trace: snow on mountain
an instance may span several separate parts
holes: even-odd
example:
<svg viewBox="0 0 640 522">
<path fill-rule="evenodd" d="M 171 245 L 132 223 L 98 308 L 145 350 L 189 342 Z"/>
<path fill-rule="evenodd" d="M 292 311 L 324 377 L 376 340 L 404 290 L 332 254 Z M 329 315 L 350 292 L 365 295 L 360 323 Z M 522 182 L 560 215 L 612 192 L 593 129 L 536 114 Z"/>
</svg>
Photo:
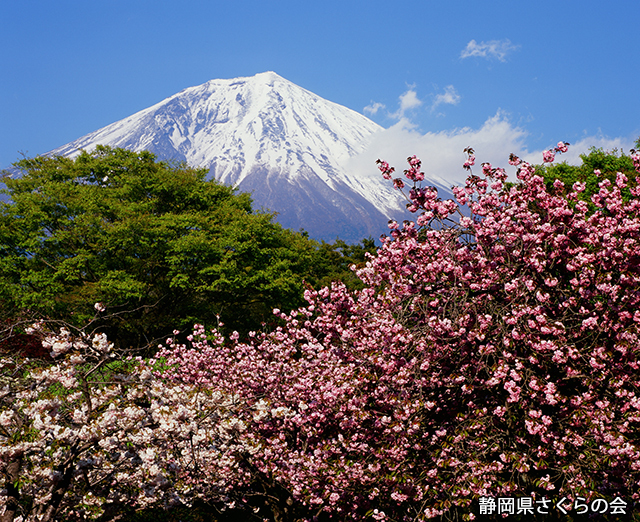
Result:
<svg viewBox="0 0 640 522">
<path fill-rule="evenodd" d="M 90 150 L 99 144 L 139 151 L 150 150 L 160 158 L 186 161 L 191 166 L 208 168 L 212 177 L 252 194 L 255 208 L 262 208 L 277 212 L 277 221 L 289 228 L 307 230 L 311 237 L 330 241 L 338 237 L 354 242 L 370 235 L 377 238 L 385 230 L 388 218 L 402 218 L 405 214 L 405 201 L 380 174 L 373 162 L 370 174 L 352 176 L 343 166 L 348 159 L 364 151 L 372 136 L 383 128 L 357 112 L 326 100 L 286 80 L 272 71 L 253 76 L 223 80 L 212 80 L 202 85 L 188 88 L 155 105 L 89 134 L 50 153 L 74 157 L 81 149 Z"/>
</svg>

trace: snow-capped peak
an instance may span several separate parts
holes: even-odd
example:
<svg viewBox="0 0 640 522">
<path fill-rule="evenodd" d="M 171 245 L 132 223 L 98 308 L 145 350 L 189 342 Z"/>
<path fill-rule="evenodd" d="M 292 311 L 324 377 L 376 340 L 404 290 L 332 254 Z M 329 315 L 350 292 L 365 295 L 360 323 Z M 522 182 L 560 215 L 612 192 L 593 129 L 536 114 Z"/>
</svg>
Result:
<svg viewBox="0 0 640 522">
<path fill-rule="evenodd" d="M 346 160 L 364 150 L 370 138 L 383 128 L 361 114 L 325 99 L 288 81 L 271 70 L 251 77 L 212 80 L 198 86 L 190 87 L 148 108 L 85 136 L 51 152 L 72 157 L 82 149 L 90 150 L 98 144 L 137 150 L 150 150 L 161 158 L 182 160 L 195 167 L 207 167 L 216 179 L 252 192 L 255 205 L 276 211 L 280 222 L 292 228 L 306 228 L 314 238 L 332 239 L 337 236 L 352 239 L 381 233 L 380 224 L 397 215 L 404 206 L 397 194 L 372 166 L 373 176 L 354 178 L 342 167 Z"/>
</svg>

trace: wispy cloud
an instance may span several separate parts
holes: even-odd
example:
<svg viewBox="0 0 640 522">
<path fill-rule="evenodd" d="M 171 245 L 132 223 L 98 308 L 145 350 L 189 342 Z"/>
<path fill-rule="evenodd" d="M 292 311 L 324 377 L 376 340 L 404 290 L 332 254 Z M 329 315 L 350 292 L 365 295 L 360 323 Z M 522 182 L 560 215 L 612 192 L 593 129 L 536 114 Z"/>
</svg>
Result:
<svg viewBox="0 0 640 522">
<path fill-rule="evenodd" d="M 384 109 L 387 107 L 383 104 L 378 102 L 374 102 L 372 101 L 370 105 L 369 105 L 363 108 L 364 112 L 371 115 L 375 115 L 379 110 Z"/>
<path fill-rule="evenodd" d="M 431 107 L 432 112 L 439 106 L 445 104 L 453 105 L 457 105 L 460 101 L 461 97 L 457 92 L 453 85 L 449 85 L 445 87 L 445 92 L 435 96 L 434 101 Z"/>
<path fill-rule="evenodd" d="M 417 93 L 415 89 L 415 85 L 410 85 L 407 90 L 399 96 L 399 103 L 398 110 L 394 112 L 386 112 L 387 117 L 397 121 L 406 121 L 408 125 L 407 113 L 412 110 L 422 105 L 423 101 L 418 98 Z M 371 115 L 375 115 L 380 111 L 386 109 L 386 105 L 382 103 L 373 101 L 363 109 L 364 113 Z"/>
<path fill-rule="evenodd" d="M 519 48 L 517 45 L 513 45 L 509 39 L 505 39 L 503 40 L 493 40 L 486 42 L 477 43 L 476 40 L 471 40 L 466 47 L 461 53 L 460 58 L 478 57 L 490 59 L 491 58 L 495 58 L 502 62 L 506 62 L 506 57 L 508 53 Z"/>
</svg>

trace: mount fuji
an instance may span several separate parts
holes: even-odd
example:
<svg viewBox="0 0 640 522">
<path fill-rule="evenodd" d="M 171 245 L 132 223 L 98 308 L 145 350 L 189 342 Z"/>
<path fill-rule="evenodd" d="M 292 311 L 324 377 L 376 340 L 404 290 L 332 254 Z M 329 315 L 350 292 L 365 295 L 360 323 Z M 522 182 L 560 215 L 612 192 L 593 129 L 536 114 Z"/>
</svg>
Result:
<svg viewBox="0 0 640 522">
<path fill-rule="evenodd" d="M 161 159 L 185 161 L 191 166 L 209 168 L 210 177 L 252 194 L 254 207 L 277 212 L 276 220 L 287 228 L 304 229 L 314 238 L 330 241 L 338 237 L 350 242 L 369 236 L 377 237 L 386 231 L 388 218 L 400 219 L 406 215 L 405 201 L 380 174 L 372 161 L 370 175 L 351 176 L 343 166 L 346 160 L 363 152 L 372 136 L 384 129 L 356 111 L 326 100 L 286 80 L 273 72 L 264 72 L 251 77 L 217 80 L 183 90 L 159 103 L 51 151 L 48 155 L 77 156 L 82 148 L 89 151 L 99 144 L 139 151 L 150 150 Z"/>
</svg>

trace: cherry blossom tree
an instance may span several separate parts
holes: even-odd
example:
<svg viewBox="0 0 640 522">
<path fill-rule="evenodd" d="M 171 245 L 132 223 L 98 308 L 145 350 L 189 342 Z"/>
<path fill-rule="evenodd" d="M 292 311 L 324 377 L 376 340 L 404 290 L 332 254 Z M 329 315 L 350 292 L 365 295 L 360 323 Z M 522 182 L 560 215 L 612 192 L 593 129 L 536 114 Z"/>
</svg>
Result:
<svg viewBox="0 0 640 522">
<path fill-rule="evenodd" d="M 534 168 L 513 155 L 509 162 L 517 168 L 518 185 L 508 185 L 505 171 L 483 163 L 483 177 L 469 176 L 465 188 L 453 188 L 458 204 L 470 206 L 472 217 L 463 216 L 448 230 L 432 231 L 427 225 L 432 219 L 448 217 L 453 207 L 437 200 L 435 190 L 414 186 L 409 197 L 421 212 L 416 227 L 410 222 L 392 232 L 396 239 L 387 242 L 369 268 L 361 274 L 366 284 L 385 288 L 385 294 L 401 312 L 399 322 L 428 343 L 422 393 L 435 407 L 428 421 L 439 425 L 441 448 L 434 453 L 436 466 L 430 471 L 451 502 L 461 504 L 468 499 L 484 495 L 544 495 L 546 491 L 561 496 L 625 495 L 637 503 L 640 487 L 638 429 L 640 418 L 638 311 L 640 272 L 640 189 L 631 189 L 633 199 L 625 204 L 620 195 L 628 180 L 620 173 L 614 186 L 605 179 L 592 201 L 597 209 L 591 213 L 578 197 L 585 184 L 568 187 L 557 181 L 549 193 Z M 546 162 L 568 148 L 563 142 L 543 155 Z M 414 158 L 406 177 L 415 179 L 419 165 Z M 467 168 L 475 163 L 472 150 L 468 150 Z M 382 174 L 389 177 L 393 171 L 382 162 Z M 447 509 L 446 500 L 435 504 L 437 510 Z"/>
<path fill-rule="evenodd" d="M 224 394 L 236 393 L 247 406 L 243 419 L 244 432 L 256 450 L 238 461 L 239 467 L 264 477 L 264 483 L 284 489 L 302 518 L 330 513 L 337 517 L 406 520 L 474 514 L 476 498 L 492 495 L 626 496 L 630 503 L 637 502 L 640 483 L 638 435 L 640 423 L 638 313 L 640 294 L 640 189 L 632 189 L 634 199 L 624 204 L 619 190 L 627 185 L 623 174 L 613 186 L 603 181 L 592 214 L 578 198 L 582 184 L 565 187 L 558 181 L 550 193 L 533 167 L 512 155 L 520 183 L 508 185 L 505 171 L 483 163 L 481 176 L 470 175 L 465 187 L 454 188 L 456 201 L 441 201 L 436 189 L 420 186 L 424 178 L 418 158 L 409 158 L 410 209 L 419 213 L 415 223 L 391 224 L 391 237 L 359 273 L 367 288 L 350 294 L 340 285 L 307 294 L 309 306 L 291 314 L 277 313 L 287 325 L 252 342 L 227 344 L 215 332 L 212 346 L 201 328 L 188 346 L 172 345 L 162 352 L 170 368 L 164 376 L 178 382 L 201 383 Z M 568 147 L 563 142 L 543 156 L 548 162 Z M 381 174 L 391 180 L 392 168 L 380 161 Z M 470 169 L 476 161 L 470 148 L 466 166 Z M 462 206 L 470 208 L 471 217 L 460 211 Z M 405 182 L 398 178 L 393 183 L 401 189 Z"/>
<path fill-rule="evenodd" d="M 625 202 L 620 194 L 629 181 L 621 173 L 614 184 L 604 179 L 590 209 L 579 197 L 584 185 L 565 186 L 558 180 L 549 191 L 533 166 L 511 155 L 519 182 L 510 184 L 505 171 L 484 163 L 481 175 L 470 174 L 464 187 L 453 188 L 455 200 L 442 201 L 435 189 L 425 185 L 418 158 L 410 157 L 407 171 L 409 208 L 417 214 L 415 222 L 390 223 L 391 236 L 357 273 L 366 287 L 353 293 L 340 284 L 304 294 L 309 305 L 289 313 L 273 310 L 283 324 L 271 332 L 252 333 L 246 341 L 198 325 L 184 343 L 170 337 L 151 360 L 115 361 L 129 366 L 119 373 L 105 337 L 74 337 L 64 331 L 46 341 L 62 362 L 43 369 L 18 368 L 5 361 L 4 371 L 28 372 L 5 387 L 0 418 L 0 464 L 8 480 L 2 500 L 8 521 L 22 509 L 26 518 L 52 520 L 62 512 L 68 519 L 109 518 L 115 503 L 133 508 L 200 503 L 245 512 L 256 520 L 293 521 L 471 519 L 478 514 L 477 500 L 483 496 L 623 498 L 631 513 L 640 500 L 640 339 L 640 187 L 629 188 L 632 198 Z M 405 183 L 386 162 L 378 162 L 382 175 L 403 190 Z M 543 156 L 549 162 L 568 145 L 562 142 Z M 474 150 L 467 149 L 467 169 L 475 166 Z"/>
<path fill-rule="evenodd" d="M 181 477 L 197 466 L 198 459 L 206 455 L 211 462 L 224 460 L 225 451 L 241 451 L 230 442 L 236 425 L 232 414 L 234 408 L 233 399 L 192 386 L 155 379 L 151 368 L 141 359 L 124 359 L 102 333 L 86 334 L 81 330 L 73 333 L 65 327 L 54 333 L 41 323 L 33 325 L 29 333 L 43 336 L 43 345 L 51 350 L 54 363 L 48 365 L 27 359 L 5 356 L 0 361 L 2 376 L 0 395 L 0 475 L 4 479 L 0 493 L 0 520 L 56 521 L 61 520 L 116 520 L 127 514 L 151 507 L 191 506 L 193 495 L 181 496 L 178 489 L 188 490 Z M 207 489 L 209 502 L 226 498 L 224 475 L 215 478 L 218 489 L 211 483 Z"/>
</svg>

